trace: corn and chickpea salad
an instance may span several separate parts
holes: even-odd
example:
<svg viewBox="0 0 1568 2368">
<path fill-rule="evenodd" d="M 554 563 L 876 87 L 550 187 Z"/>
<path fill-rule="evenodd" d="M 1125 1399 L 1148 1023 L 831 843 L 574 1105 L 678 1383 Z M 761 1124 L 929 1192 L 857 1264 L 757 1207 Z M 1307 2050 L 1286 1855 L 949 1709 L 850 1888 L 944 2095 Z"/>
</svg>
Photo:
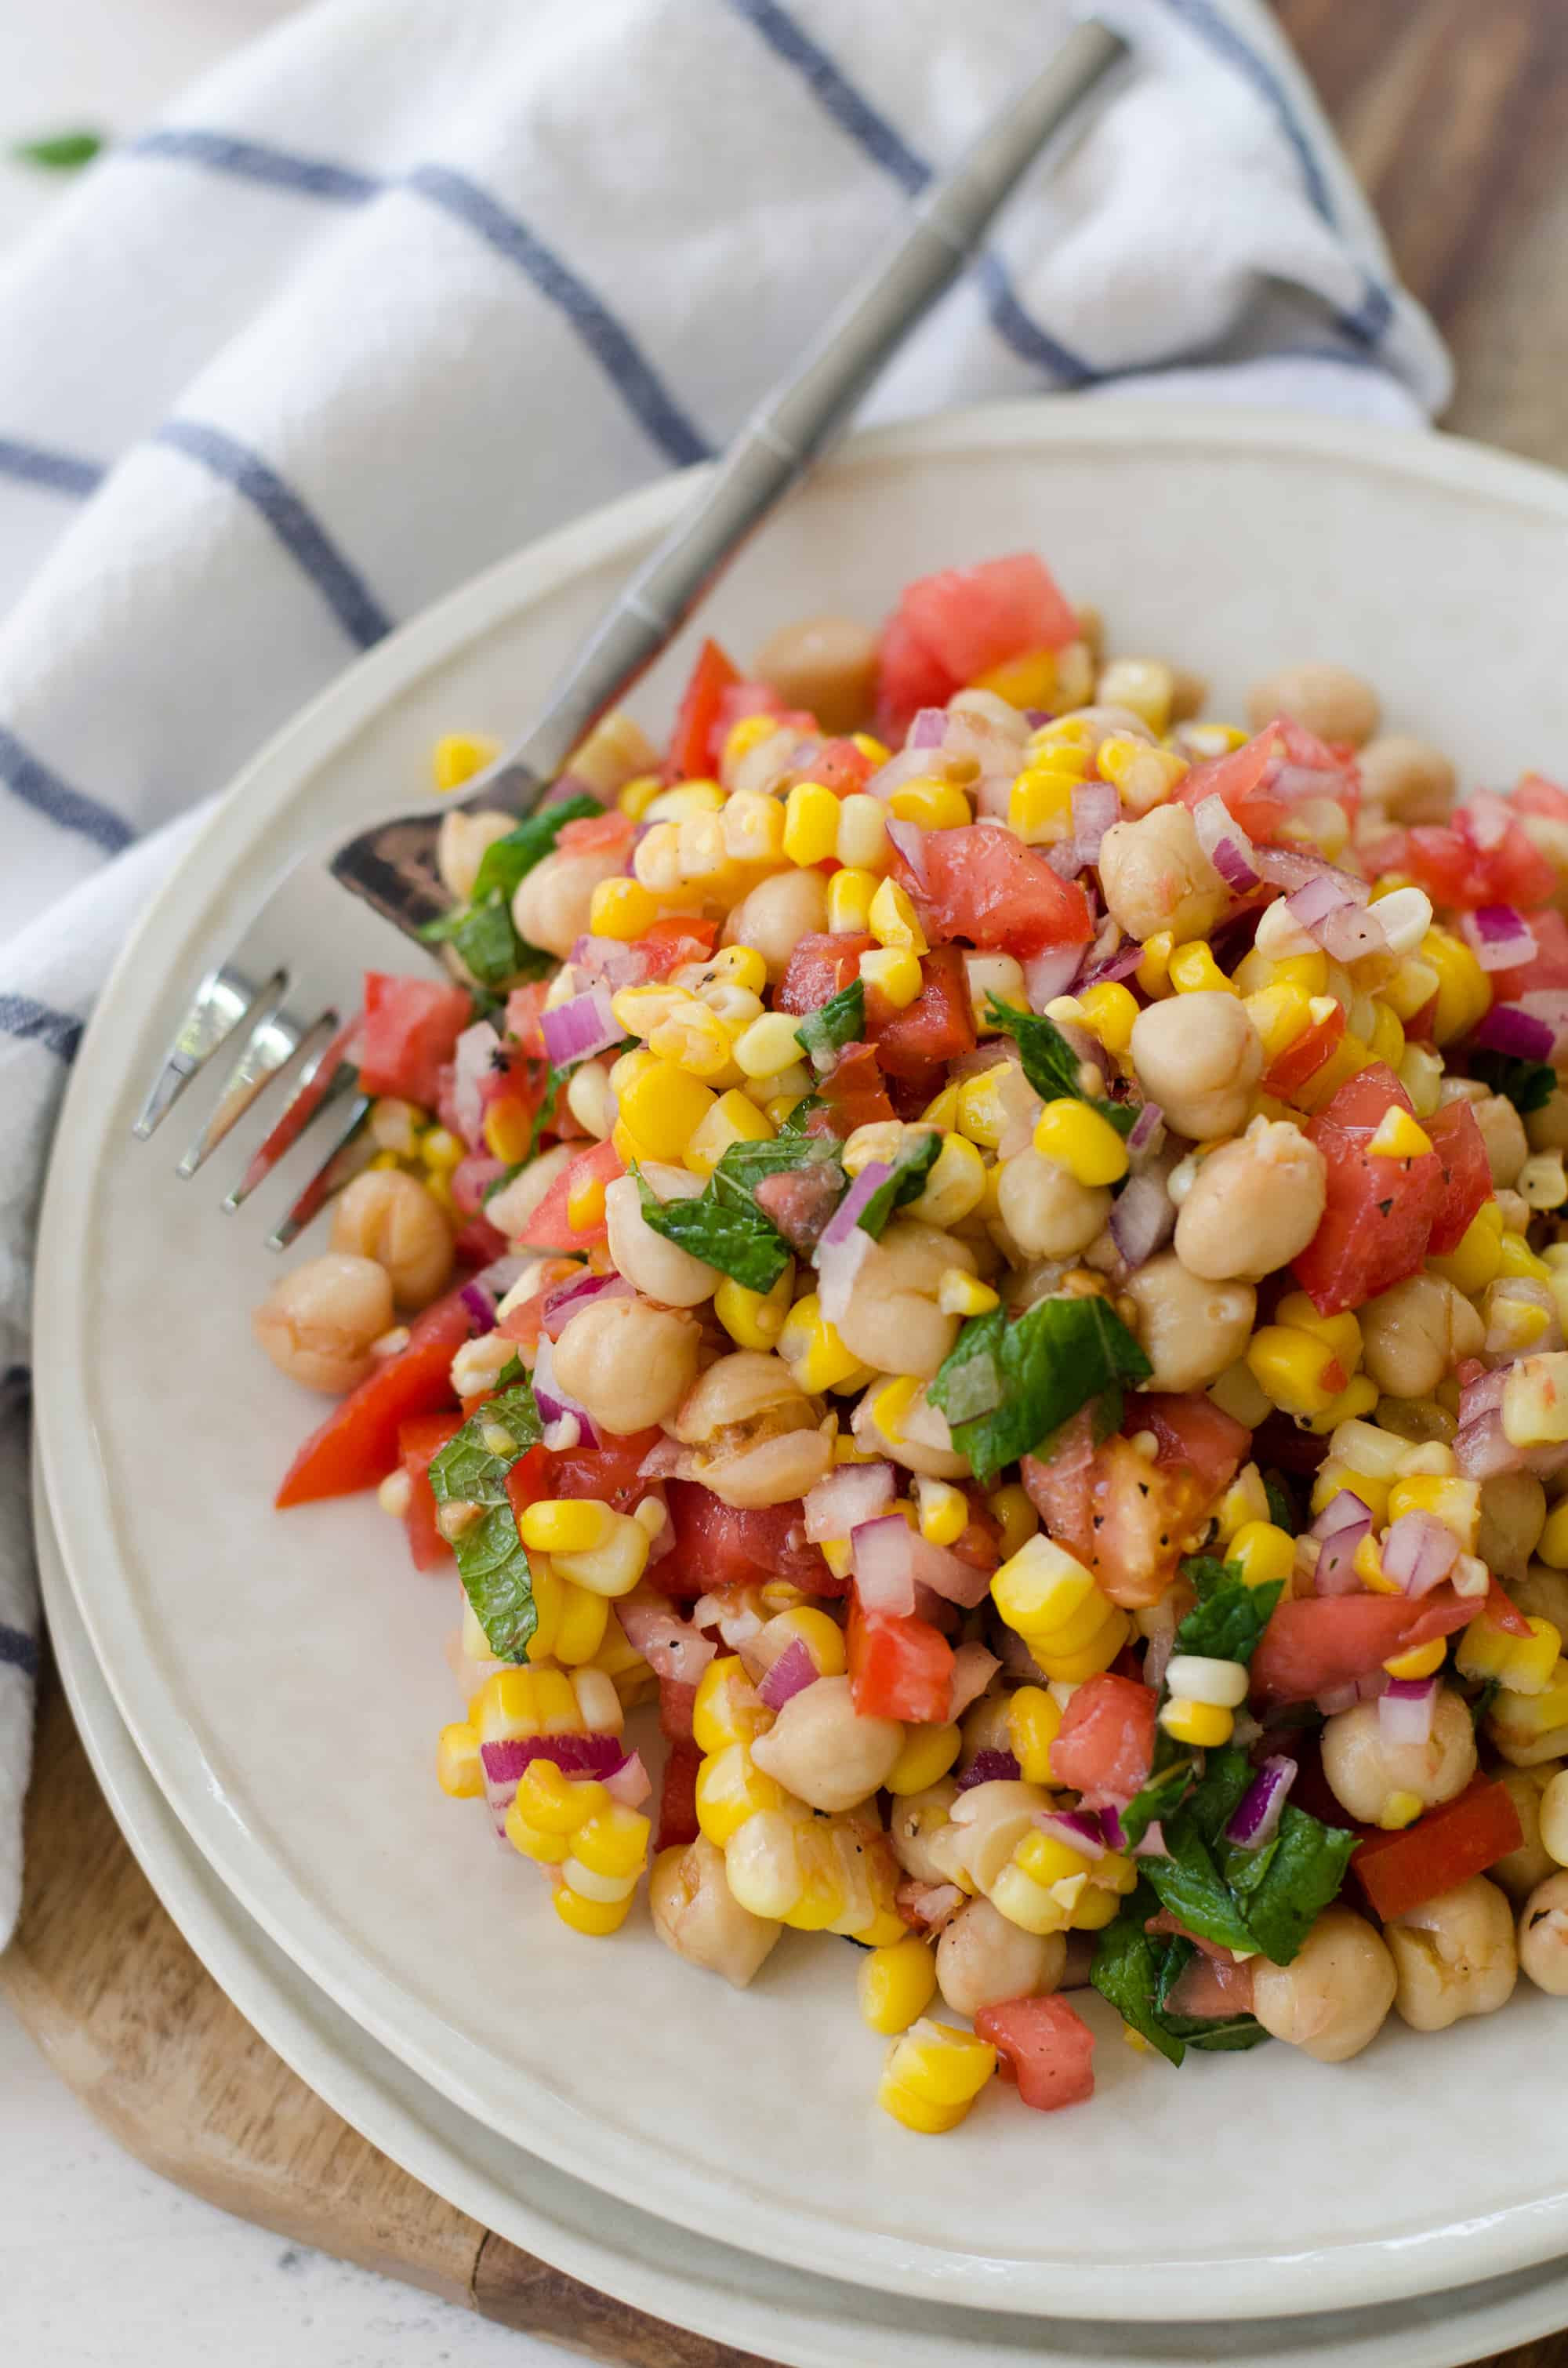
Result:
<svg viewBox="0 0 1568 2368">
<path fill-rule="evenodd" d="M 1162 659 L 1114 655 L 1036 558 L 1018 555 L 915 582 L 878 632 L 826 617 L 777 633 L 746 677 L 706 643 L 663 755 L 621 714 L 601 723 L 531 819 L 453 810 L 440 841 L 452 911 L 436 928 L 449 977 L 369 977 L 358 1053 L 371 1114 L 324 1254 L 290 1272 L 255 1318 L 275 1364 L 343 1400 L 295 1459 L 280 1505 L 377 1486 L 421 1569 L 458 1573 L 462 1624 L 450 1654 L 466 1709 L 438 1738 L 441 1787 L 479 1803 L 576 1933 L 612 1934 L 644 1896 L 658 1937 L 694 1966 L 745 1986 L 789 1927 L 856 1941 L 860 2013 L 889 2043 L 877 2098 L 909 2130 L 952 2128 L 997 2073 L 1042 2111 L 1091 2094 L 1093 2035 L 1066 1994 L 1092 1984 L 1138 2048 L 1166 2057 L 1277 2040 L 1336 2063 L 1368 2046 L 1392 2010 L 1421 2032 L 1502 2007 L 1518 1977 L 1568 1996 L 1568 794 L 1538 775 L 1462 804 L 1441 751 L 1382 726 L 1373 687 L 1337 665 L 1301 664 L 1252 689 L 1246 725 L 1206 717 L 1203 683 Z M 627 1715 L 656 1699 L 663 1760 L 658 1804 Z M 451 738 L 436 752 L 441 788 L 471 780 L 490 745 Z"/>
</svg>

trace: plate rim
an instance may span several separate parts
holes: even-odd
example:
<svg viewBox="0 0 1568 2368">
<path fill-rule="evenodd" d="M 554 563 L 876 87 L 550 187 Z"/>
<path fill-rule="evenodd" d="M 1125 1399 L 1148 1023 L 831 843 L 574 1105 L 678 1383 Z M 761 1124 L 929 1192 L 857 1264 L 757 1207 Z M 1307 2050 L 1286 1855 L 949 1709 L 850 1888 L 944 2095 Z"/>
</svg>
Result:
<svg viewBox="0 0 1568 2368">
<path fill-rule="evenodd" d="M 311 774 L 394 699 L 459 651 L 587 567 L 632 555 L 684 505 L 699 471 L 664 479 L 563 527 L 460 586 L 350 666 L 283 727 L 240 773 L 142 918 L 104 987 L 68 1086 L 45 1190 L 37 1266 L 34 1383 L 40 1443 L 74 1593 L 122 1719 L 165 1795 L 224 1885 L 310 1978 L 420 2078 L 473 2117 L 508 2134 L 485 2101 L 483 2050 L 453 2041 L 450 2031 L 364 1956 L 232 1815 L 219 1811 L 210 1770 L 193 1738 L 183 1739 L 153 1648 L 123 1587 L 82 1584 L 82 1570 L 113 1569 L 118 1551 L 108 1489 L 97 1459 L 80 1457 L 80 1384 L 90 1341 L 83 1282 L 92 1260 L 69 1255 L 91 1204 L 94 1134 L 103 1135 L 130 1088 L 117 1053 L 168 996 L 168 980 L 195 978 L 194 945 L 212 930 L 211 905 L 226 892 L 239 851 L 223 856 L 243 811 L 253 835 L 281 821 Z M 852 438 L 827 471 L 907 465 L 967 450 L 1151 447 L 1317 458 L 1568 519 L 1568 480 L 1534 463 L 1424 431 L 1140 398 L 1117 404 L 1055 398 L 971 407 Z M 1226 2281 L 1233 2305 L 1277 2317 L 1313 2305 L 1331 2273 L 1347 2307 L 1522 2268 L 1568 2247 L 1568 2193 L 1517 2203 L 1443 2230 L 1425 2229 L 1287 2255 L 1254 2252 L 1129 2266 L 1121 2301 L 1129 2317 L 1167 2317 Z M 979 2309 L 1005 2281 L 1013 2308 L 1042 2314 L 1076 2297 L 1092 2311 L 1101 2271 L 1067 2262 L 1025 2263 L 848 2231 L 828 2234 L 830 2272 L 858 2285 L 919 2291 Z M 545 2154 L 561 2169 L 636 2206 L 653 2176 L 679 2224 L 698 2233 L 733 2192 L 620 2134 L 608 2157 L 544 2113 Z M 781 2203 L 752 2199 L 747 2244 L 776 2260 L 798 2258 L 802 2224 Z M 825 2226 L 809 2224 L 820 2253 Z"/>
</svg>

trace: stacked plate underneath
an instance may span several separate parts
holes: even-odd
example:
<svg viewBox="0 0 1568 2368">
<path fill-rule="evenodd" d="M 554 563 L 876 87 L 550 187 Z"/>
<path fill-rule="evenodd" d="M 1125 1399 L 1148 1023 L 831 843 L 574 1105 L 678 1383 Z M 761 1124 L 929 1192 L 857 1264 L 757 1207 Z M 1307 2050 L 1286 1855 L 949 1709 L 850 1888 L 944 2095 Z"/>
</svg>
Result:
<svg viewBox="0 0 1568 2368">
<path fill-rule="evenodd" d="M 1279 2045 L 1169 2070 L 1122 2047 L 1101 2003 L 1095 2102 L 1047 2121 L 998 2093 L 941 2141 L 915 2140 L 874 2110 L 879 2044 L 855 2016 L 849 1953 L 789 1939 L 750 1993 L 733 1994 L 665 1953 L 644 1921 L 606 1944 L 569 1934 L 477 1811 L 444 1801 L 429 1776 L 435 1731 L 453 1712 L 442 1641 L 454 1622 L 452 1582 L 417 1577 L 370 1498 L 274 1516 L 269 1495 L 312 1410 L 253 1350 L 247 1313 L 277 1273 L 261 1236 L 312 1161 L 307 1144 L 272 1181 L 261 1218 L 220 1213 L 221 1184 L 176 1182 L 173 1159 L 210 1110 L 217 1078 L 199 1080 L 151 1150 L 132 1144 L 129 1123 L 191 985 L 304 838 L 349 829 L 418 795 L 429 744 L 442 730 L 514 731 L 614 585 L 685 497 L 672 484 L 583 522 L 471 586 L 367 658 L 258 759 L 157 903 L 106 993 L 76 1066 L 52 1167 L 40 1253 L 36 1351 L 41 1554 L 56 1646 L 86 1743 L 139 1856 L 187 1938 L 266 2037 L 339 2111 L 404 2167 L 507 2237 L 631 2302 L 745 2349 L 794 2363 L 966 2361 L 1453 2363 L 1567 2322 L 1568 2116 L 1540 2107 L 1562 2009 L 1540 1994 L 1436 2038 L 1392 2029 L 1350 2066 L 1324 2068 Z M 1567 487 L 1550 474 L 1442 440 L 1239 415 L 1042 404 L 957 416 L 855 443 L 746 553 L 704 621 L 744 651 L 779 620 L 829 606 L 875 617 L 909 575 L 1030 543 L 1107 615 L 1116 648 L 1167 654 L 1210 674 L 1221 714 L 1247 679 L 1298 658 L 1347 658 L 1378 681 L 1391 722 L 1446 746 L 1468 782 L 1508 780 L 1568 745 Z M 340 990 L 400 956 L 377 923 L 344 900 Z M 644 693 L 648 718 L 666 712 L 678 650 Z M 233 1156 L 236 1170 L 265 1125 L 265 1103 Z"/>
</svg>

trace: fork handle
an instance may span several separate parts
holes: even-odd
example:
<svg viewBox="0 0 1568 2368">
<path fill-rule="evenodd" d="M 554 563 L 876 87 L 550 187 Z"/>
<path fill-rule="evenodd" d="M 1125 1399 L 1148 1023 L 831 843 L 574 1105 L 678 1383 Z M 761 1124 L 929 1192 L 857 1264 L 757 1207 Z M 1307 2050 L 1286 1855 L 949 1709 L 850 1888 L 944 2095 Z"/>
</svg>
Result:
<svg viewBox="0 0 1568 2368">
<path fill-rule="evenodd" d="M 932 185 L 916 206 L 913 225 L 885 262 L 837 309 L 797 370 L 764 401 L 732 444 L 690 507 L 631 577 L 587 642 L 531 733 L 485 776 L 465 803 L 525 813 L 560 772 L 594 723 L 661 653 L 720 570 L 841 427 L 891 356 L 955 279 L 1024 171 L 1129 47 L 1120 36 L 1092 17 L 1078 25 L 1027 89 L 975 141 L 950 173 Z"/>
</svg>

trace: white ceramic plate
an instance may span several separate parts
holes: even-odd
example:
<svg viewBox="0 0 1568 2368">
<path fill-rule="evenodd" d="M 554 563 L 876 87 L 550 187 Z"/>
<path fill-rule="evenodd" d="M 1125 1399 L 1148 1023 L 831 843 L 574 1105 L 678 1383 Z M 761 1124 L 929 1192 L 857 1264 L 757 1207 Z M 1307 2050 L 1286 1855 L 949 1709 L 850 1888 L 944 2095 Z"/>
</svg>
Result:
<svg viewBox="0 0 1568 2368">
<path fill-rule="evenodd" d="M 1415 2303 L 1270 2321 L 1157 2327 L 1012 2317 L 883 2296 L 748 2257 L 606 2199 L 471 2120 L 419 2081 L 325 1998 L 244 1915 L 189 1840 L 132 1745 L 94 1656 L 61 1561 L 39 1474 L 36 1501 L 38 1543 L 51 1642 L 77 1725 L 103 1789 L 141 1864 L 191 1947 L 264 2038 L 335 2110 L 415 2177 L 513 2242 L 620 2299 L 733 2346 L 760 2350 L 794 2368 L 864 2368 L 871 2346 L 891 2346 L 913 2368 L 1192 2368 L 1224 2361 L 1283 2368 L 1441 2368 L 1541 2336 L 1568 2321 L 1568 2271 L 1561 2263 Z"/>
<path fill-rule="evenodd" d="M 880 2046 L 854 2014 L 851 1951 L 789 1941 L 744 1996 L 691 1974 L 639 1925 L 602 1948 L 564 1931 L 528 1869 L 495 1850 L 479 1813 L 445 1803 L 430 1780 L 431 1745 L 451 1701 L 441 1649 L 453 1588 L 410 1574 L 399 1539 L 367 1499 L 274 1518 L 269 1491 L 313 1410 L 254 1352 L 247 1313 L 275 1273 L 255 1221 L 222 1218 L 213 1185 L 173 1180 L 186 1113 L 150 1151 L 131 1144 L 128 1124 L 191 983 L 302 836 L 363 820 L 416 794 L 439 728 L 515 729 L 616 582 L 687 495 L 672 482 L 553 538 L 468 587 L 363 661 L 259 758 L 151 913 L 103 998 L 67 1097 L 45 1215 L 36 1327 L 40 1440 L 71 1578 L 123 1716 L 176 1813 L 239 1901 L 336 2003 L 452 2102 L 597 2188 L 769 2258 L 932 2301 L 1157 2319 L 1360 2305 L 1501 2273 L 1568 2249 L 1568 2117 L 1538 2112 L 1540 2069 L 1562 2025 L 1541 1995 L 1435 2041 L 1393 2030 L 1348 2070 L 1327 2071 L 1278 2046 L 1171 2073 L 1121 2047 L 1107 2010 L 1094 2110 L 1042 2124 L 997 2090 L 941 2145 L 915 2142 L 872 2105 Z M 875 616 L 911 574 L 1026 543 L 1044 548 L 1076 597 L 1102 604 L 1119 648 L 1168 650 L 1211 673 L 1222 713 L 1252 676 L 1298 656 L 1346 657 L 1376 674 L 1392 719 L 1445 743 L 1471 781 L 1558 760 L 1568 731 L 1568 490 L 1555 476 L 1451 442 L 1277 416 L 1043 404 L 979 411 L 866 439 L 814 481 L 727 577 L 703 622 L 747 652 L 768 624 L 827 601 Z M 345 899 L 343 978 L 391 941 Z M 689 652 L 676 651 L 642 701 L 659 719 Z"/>
</svg>

